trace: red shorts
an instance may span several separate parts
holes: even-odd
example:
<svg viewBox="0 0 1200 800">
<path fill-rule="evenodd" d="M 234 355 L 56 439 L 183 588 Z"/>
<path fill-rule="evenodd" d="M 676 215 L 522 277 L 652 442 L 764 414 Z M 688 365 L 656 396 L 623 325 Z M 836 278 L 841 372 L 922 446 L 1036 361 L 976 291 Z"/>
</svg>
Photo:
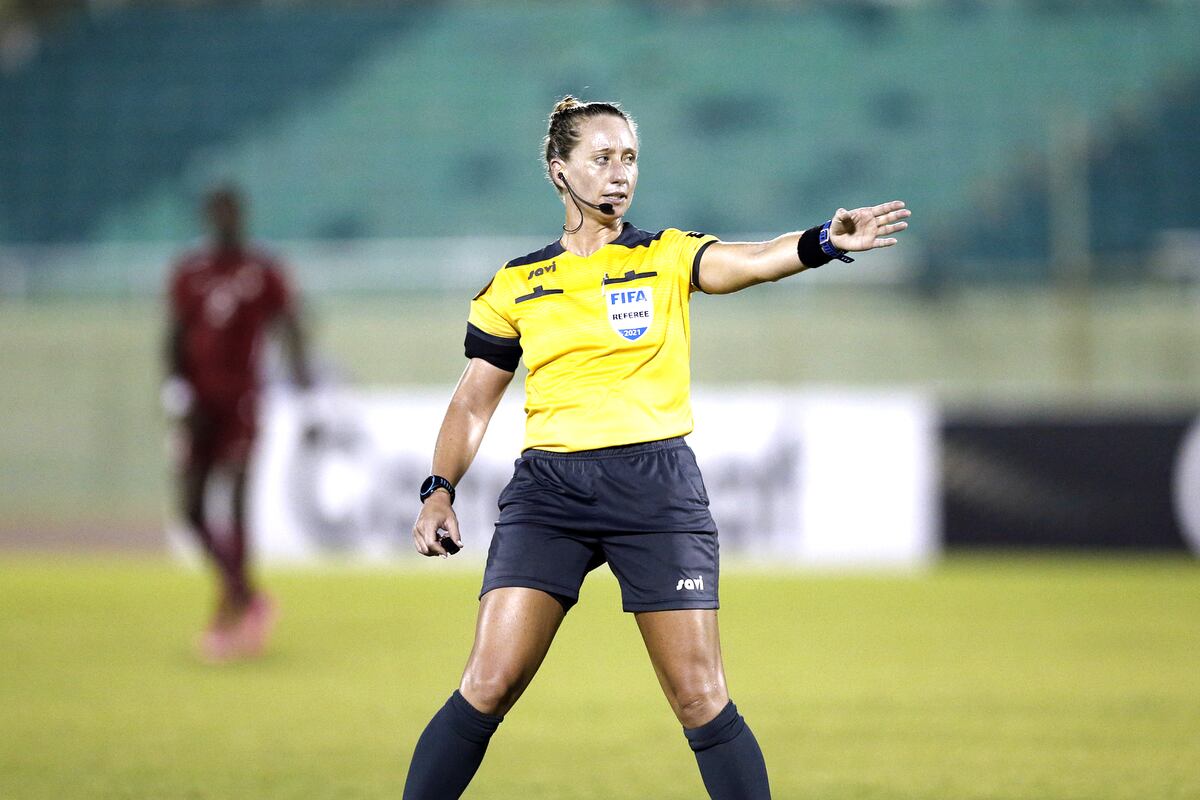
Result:
<svg viewBox="0 0 1200 800">
<path fill-rule="evenodd" d="M 244 394 L 218 403 L 208 402 L 203 398 L 197 398 L 193 421 L 187 425 L 186 462 L 192 466 L 222 464 L 238 466 L 247 464 L 257 432 L 257 397 L 253 394 Z"/>
</svg>

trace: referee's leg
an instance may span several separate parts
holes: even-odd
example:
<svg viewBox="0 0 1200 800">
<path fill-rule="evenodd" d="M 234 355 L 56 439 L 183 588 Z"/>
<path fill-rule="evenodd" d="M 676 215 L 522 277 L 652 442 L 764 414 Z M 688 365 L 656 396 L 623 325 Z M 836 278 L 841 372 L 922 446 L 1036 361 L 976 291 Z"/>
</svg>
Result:
<svg viewBox="0 0 1200 800">
<path fill-rule="evenodd" d="M 460 797 L 477 771 L 493 733 L 536 674 L 566 613 L 563 605 L 549 593 L 525 587 L 506 587 L 491 590 L 481 598 L 474 645 L 458 689 L 433 718 L 417 742 L 403 793 L 404 800 L 449 800 Z"/>
<path fill-rule="evenodd" d="M 706 789 L 713 800 L 768 800 L 770 792 L 764 759 L 754 735 L 729 698 L 721 655 L 716 609 L 685 609 L 635 613 L 636 619 L 658 678 L 670 705 L 684 728 L 684 733 L 696 757 Z"/>
</svg>

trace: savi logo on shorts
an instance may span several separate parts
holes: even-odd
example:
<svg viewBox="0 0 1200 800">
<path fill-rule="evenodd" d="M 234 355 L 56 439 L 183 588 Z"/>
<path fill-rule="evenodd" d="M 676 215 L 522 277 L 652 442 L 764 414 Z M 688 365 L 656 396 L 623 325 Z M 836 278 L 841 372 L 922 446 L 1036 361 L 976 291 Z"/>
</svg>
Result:
<svg viewBox="0 0 1200 800">
<path fill-rule="evenodd" d="M 703 591 L 704 589 L 703 576 L 698 576 L 694 579 L 689 578 L 679 580 L 676 587 L 676 591 L 687 590 L 696 590 Z"/>
<path fill-rule="evenodd" d="M 653 299 L 651 287 L 624 289 L 604 289 L 604 297 L 608 318 L 613 329 L 624 338 L 631 341 L 638 339 L 648 330 L 653 320 Z"/>
</svg>

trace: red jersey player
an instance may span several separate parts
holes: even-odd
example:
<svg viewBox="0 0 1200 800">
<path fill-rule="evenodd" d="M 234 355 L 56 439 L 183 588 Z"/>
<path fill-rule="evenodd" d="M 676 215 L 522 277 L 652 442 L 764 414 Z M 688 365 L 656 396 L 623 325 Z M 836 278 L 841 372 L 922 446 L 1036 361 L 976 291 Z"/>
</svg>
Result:
<svg viewBox="0 0 1200 800">
<path fill-rule="evenodd" d="M 183 516 L 221 577 L 220 601 L 213 622 L 200 638 L 201 655 L 215 662 L 258 653 L 264 645 L 275 617 L 273 604 L 252 586 L 247 566 L 246 501 L 247 464 L 257 429 L 257 404 L 260 385 L 260 353 L 266 332 L 278 324 L 295 382 L 305 390 L 312 385 L 303 337 L 284 271 L 278 263 L 245 245 L 242 203 L 236 190 L 222 187 L 208 194 L 203 210 L 212 236 L 210 246 L 184 256 L 174 268 L 169 288 L 168 377 L 163 402 L 179 420 L 185 446 L 179 475 Z M 228 537 L 217 537 L 205 513 L 205 486 L 216 468 L 230 472 L 232 483 L 232 522 Z"/>
</svg>

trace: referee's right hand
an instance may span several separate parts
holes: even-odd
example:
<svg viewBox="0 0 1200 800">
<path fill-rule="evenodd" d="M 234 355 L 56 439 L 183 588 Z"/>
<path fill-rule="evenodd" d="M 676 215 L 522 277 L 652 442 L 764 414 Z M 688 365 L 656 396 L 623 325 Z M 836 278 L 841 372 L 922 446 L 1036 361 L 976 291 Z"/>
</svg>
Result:
<svg viewBox="0 0 1200 800">
<path fill-rule="evenodd" d="M 451 539 L 460 551 L 463 547 L 457 519 L 451 505 L 451 498 L 447 492 L 440 490 L 434 492 L 424 503 L 413 528 L 414 545 L 418 552 L 427 557 L 435 556 L 448 557 L 450 554 L 439 540 L 444 537 Z"/>
</svg>

